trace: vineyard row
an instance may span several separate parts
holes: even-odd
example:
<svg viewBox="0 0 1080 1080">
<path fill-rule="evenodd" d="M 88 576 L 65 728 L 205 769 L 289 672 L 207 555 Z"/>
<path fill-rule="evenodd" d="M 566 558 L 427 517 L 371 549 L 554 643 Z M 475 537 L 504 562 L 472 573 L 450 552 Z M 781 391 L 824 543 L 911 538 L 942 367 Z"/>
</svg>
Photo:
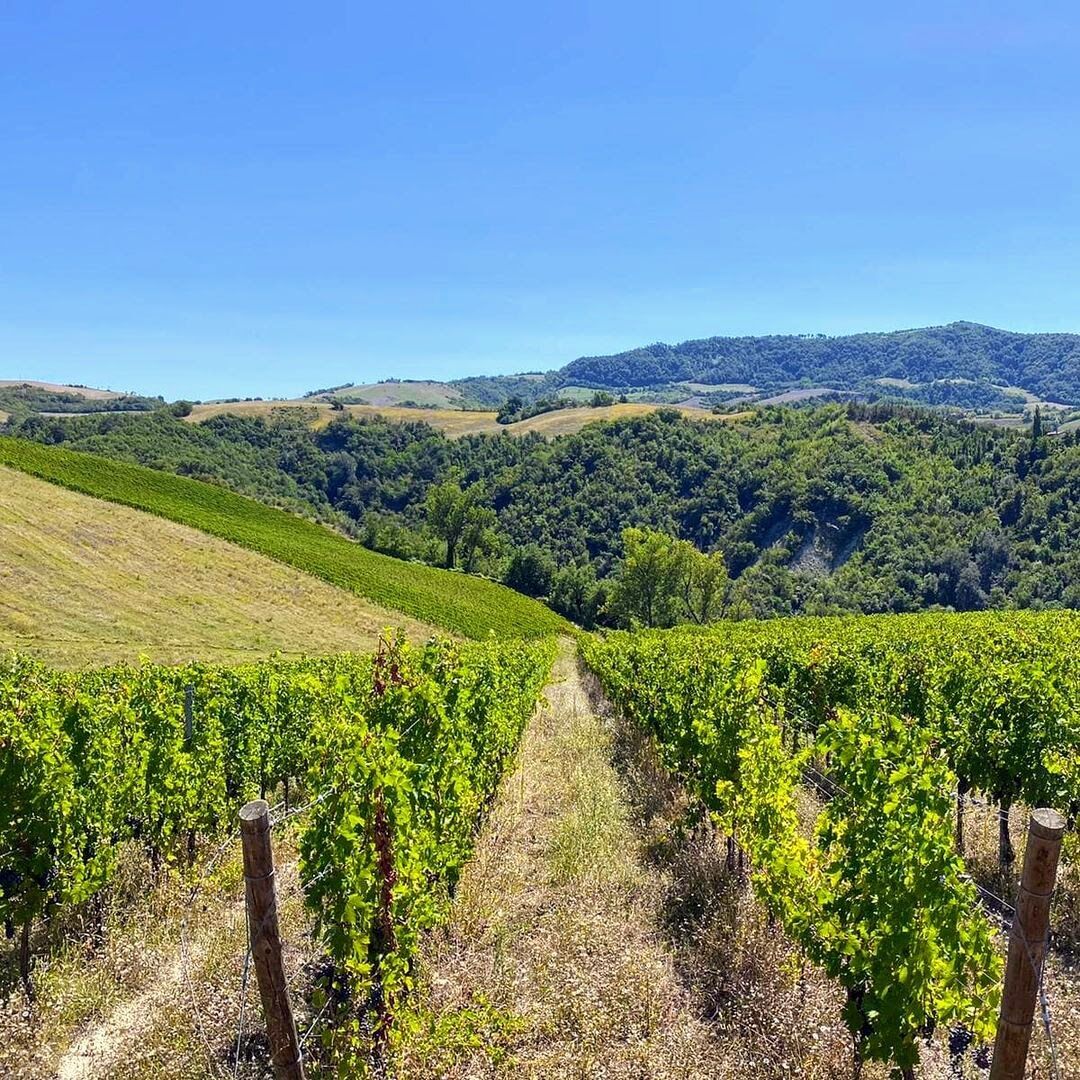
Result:
<svg viewBox="0 0 1080 1080">
<path fill-rule="evenodd" d="M 960 795 L 976 790 L 1007 811 L 1015 801 L 1073 811 L 1080 796 L 1080 620 L 1068 613 L 785 620 L 696 629 L 615 634 L 582 643 L 583 654 L 617 707 L 654 736 L 664 761 L 749 855 L 757 894 L 805 955 L 839 980 L 848 995 L 845 1017 L 862 1056 L 891 1062 L 909 1075 L 918 1058 L 918 1039 L 939 1024 L 965 1028 L 984 1040 L 993 1035 L 1002 965 L 958 847 Z M 799 823 L 799 781 L 815 769 L 831 792 L 810 831 Z"/>
<path fill-rule="evenodd" d="M 319 935 L 352 993 L 362 994 L 377 982 L 386 1002 L 406 983 L 417 933 L 442 917 L 457 876 L 469 853 L 480 814 L 492 796 L 550 669 L 554 647 L 551 641 L 461 644 L 437 640 L 417 648 L 399 640 L 384 644 L 374 656 L 349 655 L 292 662 L 274 660 L 231 668 L 206 665 L 118 667 L 78 673 L 59 673 L 17 656 L 0 663 L 0 916 L 11 934 L 21 924 L 27 942 L 31 923 L 87 901 L 109 883 L 122 842 L 141 843 L 155 865 L 184 860 L 200 842 L 235 830 L 235 811 L 246 801 L 300 780 L 313 805 L 302 819 L 300 875 Z"/>
</svg>

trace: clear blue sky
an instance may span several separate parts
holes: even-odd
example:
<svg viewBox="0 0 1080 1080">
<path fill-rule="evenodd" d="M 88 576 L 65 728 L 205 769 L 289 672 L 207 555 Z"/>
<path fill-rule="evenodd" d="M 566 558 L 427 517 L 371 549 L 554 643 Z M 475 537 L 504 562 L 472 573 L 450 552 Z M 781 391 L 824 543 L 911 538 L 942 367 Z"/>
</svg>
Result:
<svg viewBox="0 0 1080 1080">
<path fill-rule="evenodd" d="M 1080 329 L 1080 12 L 1074 3 L 508 3 L 149 2 L 5 0 L 0 13 L 0 377 L 39 377 L 188 397 L 289 394 L 329 383 L 553 368 L 581 354 L 717 334 L 887 329 L 969 319 L 1020 330 Z"/>
</svg>

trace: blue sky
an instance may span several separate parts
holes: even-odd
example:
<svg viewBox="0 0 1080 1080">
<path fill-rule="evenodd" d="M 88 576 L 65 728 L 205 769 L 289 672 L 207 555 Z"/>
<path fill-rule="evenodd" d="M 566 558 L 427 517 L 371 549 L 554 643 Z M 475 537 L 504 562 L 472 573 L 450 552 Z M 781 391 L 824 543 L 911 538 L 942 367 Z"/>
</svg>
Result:
<svg viewBox="0 0 1080 1080">
<path fill-rule="evenodd" d="M 338 382 L 548 369 L 583 354 L 716 334 L 887 329 L 969 319 L 1020 330 L 1080 330 L 1080 11 L 1070 3 L 743 4 L 689 3 L 248 3 L 131 4 L 97 0 L 6 0 L 0 21 L 0 378 L 46 378 L 177 396 L 286 395 Z"/>
</svg>

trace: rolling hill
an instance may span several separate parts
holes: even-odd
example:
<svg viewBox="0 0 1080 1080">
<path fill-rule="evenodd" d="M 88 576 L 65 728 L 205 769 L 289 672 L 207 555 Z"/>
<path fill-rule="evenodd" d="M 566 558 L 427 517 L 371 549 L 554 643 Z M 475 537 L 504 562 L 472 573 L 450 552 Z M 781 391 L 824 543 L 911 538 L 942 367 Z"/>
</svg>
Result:
<svg viewBox="0 0 1080 1080">
<path fill-rule="evenodd" d="M 0 468 L 0 651 L 17 650 L 64 668 L 136 660 L 140 655 L 164 664 L 196 660 L 230 662 L 278 652 L 286 655 L 368 650 L 386 628 L 400 628 L 416 638 L 430 635 L 431 627 L 264 556 L 164 518 L 96 499 L 7 468 Z"/>
<path fill-rule="evenodd" d="M 832 337 L 821 335 L 776 335 L 753 337 L 717 337 L 685 341 L 676 345 L 658 343 L 610 355 L 581 357 L 541 377 L 502 376 L 458 380 L 453 383 L 470 401 L 497 404 L 513 393 L 531 400 L 574 385 L 620 392 L 641 390 L 690 398 L 705 392 L 729 400 L 756 395 L 768 398 L 786 390 L 815 387 L 880 396 L 900 397 L 926 404 L 1022 410 L 1026 399 L 1069 405 L 1080 405 L 1080 335 L 1064 333 L 1016 333 L 968 322 L 956 322 L 946 326 Z"/>
<path fill-rule="evenodd" d="M 323 526 L 213 485 L 127 463 L 10 438 L 0 438 L 0 464 L 86 494 L 149 512 L 240 545 L 419 620 L 468 637 L 481 638 L 493 632 L 507 637 L 532 637 L 571 630 L 571 625 L 540 603 L 494 582 L 395 559 L 366 549 Z"/>
<path fill-rule="evenodd" d="M 0 380 L 0 411 L 17 418 L 33 414 L 51 414 L 64 415 L 72 413 L 150 411 L 164 404 L 164 399 L 89 387 L 46 382 L 37 380 Z"/>
<path fill-rule="evenodd" d="M 203 424 L 187 423 L 163 409 L 142 418 L 81 417 L 24 425 L 28 436 L 67 448 L 205 480 L 340 529 L 374 551 L 438 566 L 446 557 L 445 540 L 433 526 L 428 502 L 436 485 L 462 483 L 484 519 L 484 540 L 462 564 L 539 597 L 581 625 L 596 617 L 623 552 L 622 530 L 629 526 L 656 528 L 723 555 L 742 606 L 757 615 L 846 610 L 913 610 L 933 604 L 969 608 L 1080 604 L 1077 573 L 1080 458 L 1077 435 L 997 431 L 908 406 L 856 403 L 808 408 L 760 407 L 722 423 L 681 421 L 679 411 L 625 403 L 608 408 L 617 418 L 560 435 L 555 424 L 588 408 L 540 414 L 528 420 L 556 438 L 450 437 L 418 417 L 405 425 L 365 415 L 314 428 L 299 416 L 219 416 Z M 365 584 L 361 591 L 386 606 L 400 606 Z M 427 621 L 440 622 L 416 608 L 403 609 Z"/>
<path fill-rule="evenodd" d="M 348 404 L 434 408 L 463 408 L 463 392 L 447 383 L 429 380 L 409 380 L 389 379 L 378 382 L 338 387 L 325 391 L 314 391 L 304 397 L 314 401 L 335 400 Z"/>
</svg>

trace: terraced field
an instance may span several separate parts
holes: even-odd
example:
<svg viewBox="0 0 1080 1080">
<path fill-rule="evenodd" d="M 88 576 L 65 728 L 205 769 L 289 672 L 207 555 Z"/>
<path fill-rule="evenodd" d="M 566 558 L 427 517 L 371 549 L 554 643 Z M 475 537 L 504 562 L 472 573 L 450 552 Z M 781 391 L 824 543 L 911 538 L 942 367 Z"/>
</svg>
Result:
<svg viewBox="0 0 1080 1080">
<path fill-rule="evenodd" d="M 369 650 L 384 629 L 400 627 L 416 639 L 429 635 L 433 628 L 279 562 L 174 522 L 83 495 L 16 471 L 0 467 L 0 651 L 12 649 L 33 655 L 55 666 L 70 667 L 135 660 L 142 655 L 164 664 L 195 660 L 227 662 L 280 652 L 287 655 Z"/>
<path fill-rule="evenodd" d="M 467 637 L 482 638 L 493 632 L 501 636 L 528 637 L 567 632 L 571 626 L 544 605 L 493 582 L 377 554 L 320 525 L 209 484 L 126 463 L 9 438 L 0 438 L 0 463 L 85 494 L 149 512 L 231 542 L 308 573 L 410 617 Z"/>
</svg>

